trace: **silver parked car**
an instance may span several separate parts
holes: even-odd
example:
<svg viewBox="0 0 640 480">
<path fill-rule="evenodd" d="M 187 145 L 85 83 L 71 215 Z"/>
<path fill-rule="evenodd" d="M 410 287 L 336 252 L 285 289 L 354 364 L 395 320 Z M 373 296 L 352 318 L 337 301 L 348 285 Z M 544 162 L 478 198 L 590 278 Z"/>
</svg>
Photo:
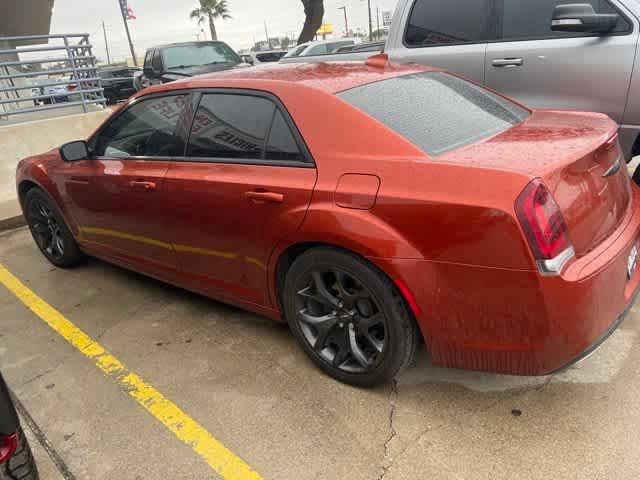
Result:
<svg viewBox="0 0 640 480">
<path fill-rule="evenodd" d="M 403 63 L 412 62 L 436 66 L 458 73 L 507 95 L 530 107 L 564 109 L 603 112 L 621 124 L 620 136 L 627 159 L 640 153 L 640 55 L 636 55 L 640 25 L 640 0 L 566 0 L 399 0 L 385 48 L 391 61 Z M 316 61 L 365 59 L 368 53 L 349 53 L 309 57 L 297 61 Z"/>
</svg>

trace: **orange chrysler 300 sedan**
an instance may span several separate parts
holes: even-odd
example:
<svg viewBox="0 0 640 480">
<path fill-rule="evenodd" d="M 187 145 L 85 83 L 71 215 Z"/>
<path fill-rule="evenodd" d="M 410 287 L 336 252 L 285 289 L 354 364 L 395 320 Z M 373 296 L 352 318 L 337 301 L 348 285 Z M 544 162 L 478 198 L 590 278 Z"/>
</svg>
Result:
<svg viewBox="0 0 640 480">
<path fill-rule="evenodd" d="M 37 246 L 52 264 L 69 268 L 88 254 L 202 294 L 278 320 L 286 319 L 305 352 L 326 373 L 344 382 L 365 386 L 390 380 L 411 361 L 422 339 L 435 365 L 521 375 L 546 375 L 585 357 L 611 334 L 631 307 L 640 279 L 637 263 L 640 222 L 640 190 L 630 180 L 623 161 L 615 123 L 602 114 L 532 110 L 447 72 L 417 66 L 388 64 L 382 55 L 363 63 L 280 65 L 205 75 L 144 90 L 118 109 L 90 138 L 19 162 L 16 182 L 22 207 Z"/>
</svg>

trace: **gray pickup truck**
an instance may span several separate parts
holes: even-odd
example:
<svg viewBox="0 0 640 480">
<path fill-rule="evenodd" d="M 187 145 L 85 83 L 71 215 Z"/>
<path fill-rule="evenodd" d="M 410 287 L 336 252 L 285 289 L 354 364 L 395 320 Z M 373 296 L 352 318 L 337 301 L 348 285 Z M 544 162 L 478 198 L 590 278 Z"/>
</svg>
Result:
<svg viewBox="0 0 640 480">
<path fill-rule="evenodd" d="M 403 63 L 412 62 L 440 67 L 474 80 L 534 108 L 550 108 L 603 112 L 621 125 L 620 137 L 627 160 L 640 153 L 640 55 L 636 56 L 639 34 L 640 0 L 579 0 L 575 3 L 558 0 L 399 0 L 384 50 L 392 61 Z M 364 60 L 372 52 L 349 52 L 342 54 L 306 57 L 297 61 Z"/>
</svg>

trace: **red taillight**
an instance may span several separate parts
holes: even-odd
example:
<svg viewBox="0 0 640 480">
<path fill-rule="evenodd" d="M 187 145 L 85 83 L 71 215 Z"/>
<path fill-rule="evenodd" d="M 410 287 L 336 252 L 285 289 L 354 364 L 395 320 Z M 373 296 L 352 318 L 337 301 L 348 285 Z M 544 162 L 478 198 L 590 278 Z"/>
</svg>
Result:
<svg viewBox="0 0 640 480">
<path fill-rule="evenodd" d="M 73 91 L 77 89 L 78 85 L 74 83 L 67 85 L 67 90 L 69 91 Z"/>
<path fill-rule="evenodd" d="M 9 460 L 13 455 L 17 449 L 18 444 L 18 440 L 17 433 L 6 436 L 0 436 L 0 464 L 1 464 Z"/>
<path fill-rule="evenodd" d="M 535 178 L 525 189 L 516 200 L 516 213 L 537 263 L 539 270 L 545 274 L 558 274 L 566 262 L 575 255 L 568 233 L 568 229 L 561 212 L 551 194 L 541 180 Z"/>
</svg>

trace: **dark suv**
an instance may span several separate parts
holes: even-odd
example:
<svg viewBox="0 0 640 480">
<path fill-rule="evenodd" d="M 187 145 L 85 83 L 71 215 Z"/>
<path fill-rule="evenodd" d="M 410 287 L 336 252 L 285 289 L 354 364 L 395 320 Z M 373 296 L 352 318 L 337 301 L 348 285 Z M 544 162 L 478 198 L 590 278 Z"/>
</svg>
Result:
<svg viewBox="0 0 640 480">
<path fill-rule="evenodd" d="M 7 387 L 1 374 L 0 375 L 0 480 L 37 480 L 39 477 L 31 451 L 26 438 L 21 428 L 18 416 L 14 407 Z"/>
<path fill-rule="evenodd" d="M 193 42 L 177 43 L 155 47 L 148 49 L 145 55 L 143 72 L 134 82 L 137 90 L 153 85 L 170 82 L 183 78 L 200 74 L 232 69 L 240 66 L 244 67 L 248 66 L 233 49 L 223 42 L 215 41 L 205 41 L 201 42 Z"/>
</svg>

